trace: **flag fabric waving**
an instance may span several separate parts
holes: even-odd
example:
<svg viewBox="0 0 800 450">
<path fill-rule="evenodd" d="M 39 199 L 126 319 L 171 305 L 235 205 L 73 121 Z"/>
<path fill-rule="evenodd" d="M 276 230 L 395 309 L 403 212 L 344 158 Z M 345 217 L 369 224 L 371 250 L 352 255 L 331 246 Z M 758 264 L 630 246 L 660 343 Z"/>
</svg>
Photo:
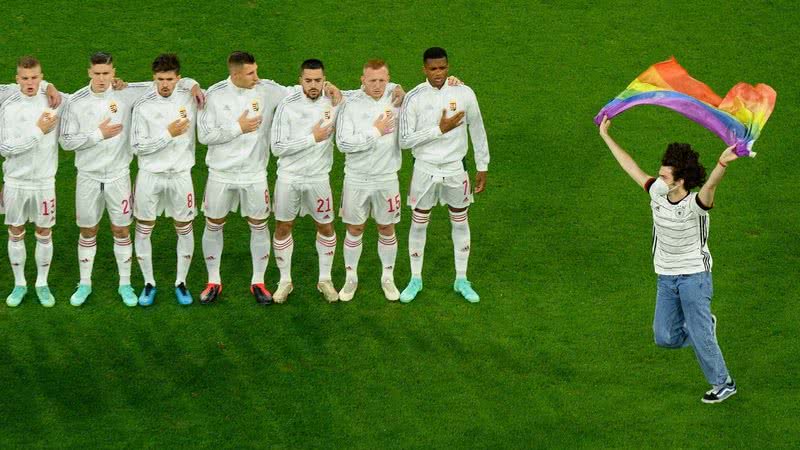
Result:
<svg viewBox="0 0 800 450">
<path fill-rule="evenodd" d="M 653 65 L 631 82 L 625 90 L 603 107 L 593 120 L 598 126 L 605 115 L 610 119 L 635 106 L 642 105 L 656 105 L 671 109 L 698 123 L 716 134 L 728 145 L 736 145 L 735 153 L 739 156 L 756 156 L 751 147 L 759 136 L 775 105 L 776 93 L 771 87 L 765 84 L 752 85 L 743 82 L 736 84 L 727 94 L 725 98 L 721 98 L 707 85 L 691 77 L 688 73 L 674 58 Z"/>
</svg>

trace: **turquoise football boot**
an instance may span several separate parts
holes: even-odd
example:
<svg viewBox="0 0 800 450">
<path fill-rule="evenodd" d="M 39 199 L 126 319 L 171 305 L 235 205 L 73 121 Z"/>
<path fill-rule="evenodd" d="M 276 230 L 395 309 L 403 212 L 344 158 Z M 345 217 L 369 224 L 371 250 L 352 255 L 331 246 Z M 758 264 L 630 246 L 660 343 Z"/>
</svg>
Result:
<svg viewBox="0 0 800 450">
<path fill-rule="evenodd" d="M 70 304 L 73 306 L 79 306 L 83 304 L 91 293 L 92 289 L 91 285 L 79 284 L 76 291 L 70 298 Z"/>
<path fill-rule="evenodd" d="M 25 296 L 27 292 L 27 286 L 15 286 L 11 294 L 7 297 L 6 302 L 7 306 L 12 307 L 17 307 L 21 303 Z"/>
<path fill-rule="evenodd" d="M 468 302 L 473 303 L 478 303 L 480 299 L 479 295 L 472 289 L 471 284 L 466 278 L 460 278 L 455 280 L 454 285 L 454 290 L 462 295 Z"/>
<path fill-rule="evenodd" d="M 408 285 L 402 292 L 399 299 L 401 303 L 409 303 L 414 300 L 418 293 L 422 290 L 423 286 L 421 278 L 416 277 L 412 277 Z"/>
</svg>

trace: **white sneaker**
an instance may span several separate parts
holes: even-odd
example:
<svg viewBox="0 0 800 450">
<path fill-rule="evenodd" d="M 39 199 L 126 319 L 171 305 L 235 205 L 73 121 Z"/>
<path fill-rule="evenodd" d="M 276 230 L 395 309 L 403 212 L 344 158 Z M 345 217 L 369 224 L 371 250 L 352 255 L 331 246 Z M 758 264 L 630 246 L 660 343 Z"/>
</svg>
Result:
<svg viewBox="0 0 800 450">
<path fill-rule="evenodd" d="M 382 280 L 381 285 L 385 296 L 387 300 L 392 301 L 396 301 L 400 298 L 400 293 L 395 284 L 393 279 L 387 279 Z"/>
<path fill-rule="evenodd" d="M 272 296 L 273 301 L 276 303 L 285 303 L 289 295 L 293 290 L 293 282 L 279 282 L 277 287 Z"/>
<path fill-rule="evenodd" d="M 317 287 L 318 291 L 322 293 L 325 298 L 329 303 L 333 303 L 338 301 L 339 297 L 337 292 L 331 280 L 326 280 L 318 282 Z"/>
<path fill-rule="evenodd" d="M 352 300 L 357 289 L 358 285 L 358 281 L 346 281 L 344 286 L 340 291 L 338 295 L 339 300 L 345 302 Z"/>
</svg>

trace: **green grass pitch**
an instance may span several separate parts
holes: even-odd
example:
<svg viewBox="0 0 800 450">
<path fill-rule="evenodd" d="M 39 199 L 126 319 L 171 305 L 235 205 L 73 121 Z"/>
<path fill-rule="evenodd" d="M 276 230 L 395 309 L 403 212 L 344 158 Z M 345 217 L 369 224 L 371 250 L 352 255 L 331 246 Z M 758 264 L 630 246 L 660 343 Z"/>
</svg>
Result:
<svg viewBox="0 0 800 450">
<path fill-rule="evenodd" d="M 797 6 L 791 1 L 725 2 L 598 1 L 306 2 L 24 2 L 5 1 L 0 16 L 0 82 L 13 82 L 17 57 L 32 53 L 41 59 L 46 78 L 68 93 L 87 85 L 87 56 L 102 49 L 115 55 L 118 75 L 133 82 L 150 78 L 149 64 L 160 51 L 179 53 L 185 72 L 206 87 L 226 77 L 225 57 L 236 48 L 255 53 L 261 77 L 293 85 L 301 60 L 317 56 L 326 62 L 328 78 L 343 88 L 357 88 L 362 63 L 373 56 L 387 59 L 394 80 L 409 89 L 422 81 L 421 52 L 431 45 L 448 49 L 452 71 L 476 91 L 487 128 L 492 159 L 487 188 L 471 209 L 472 247 L 470 278 L 483 301 L 470 306 L 452 291 L 453 267 L 449 225 L 444 208 L 435 209 L 429 230 L 422 295 L 410 305 L 389 304 L 381 295 L 374 226 L 367 228 L 358 294 L 350 304 L 327 305 L 315 290 L 317 266 L 311 221 L 301 220 L 295 231 L 294 274 L 296 288 L 287 305 L 259 308 L 249 295 L 249 233 L 243 219 L 229 215 L 222 263 L 223 299 L 218 305 L 178 307 L 170 288 L 174 278 L 175 234 L 169 221 L 160 218 L 153 239 L 159 294 L 153 307 L 126 309 L 116 295 L 117 278 L 107 219 L 101 224 L 92 298 L 81 309 L 67 303 L 78 279 L 73 155 L 61 151 L 57 179 L 58 213 L 51 284 L 58 304 L 46 311 L 31 293 L 18 309 L 0 308 L 0 447 L 430 448 L 791 447 L 800 444 L 799 363 L 797 158 L 800 55 Z M 654 346 L 651 327 L 656 288 L 650 253 L 651 220 L 647 196 L 618 168 L 590 119 L 645 68 L 672 55 L 721 95 L 738 81 L 765 82 L 778 91 L 777 107 L 756 147 L 758 158 L 734 162 L 718 190 L 711 230 L 719 340 L 740 393 L 719 406 L 698 401 L 707 387 L 691 350 L 667 351 Z M 650 174 L 656 172 L 661 151 L 672 141 L 692 142 L 709 166 L 725 146 L 714 135 L 671 111 L 652 107 L 635 109 L 615 119 L 611 132 Z M 398 230 L 399 248 L 396 277 L 401 289 L 408 278 L 407 236 L 410 213 L 406 208 Z M 196 254 L 188 280 L 196 297 L 206 280 L 200 245 L 202 222 L 195 222 Z M 14 284 L 5 249 L 0 250 L 0 293 L 4 298 Z M 206 177 L 204 146 L 199 146 L 194 174 L 196 195 L 202 195 Z M 343 282 L 342 225 L 337 223 L 339 242 L 333 273 L 337 288 Z M 337 153 L 331 178 L 337 205 L 342 182 L 343 156 Z M 410 179 L 411 157 L 406 153 L 400 179 L 404 196 Z M 33 277 L 32 233 L 28 232 L 28 277 Z M 273 289 L 278 271 L 272 260 L 266 274 Z M 143 284 L 137 266 L 133 273 L 136 290 Z M 275 158 L 269 166 L 270 184 L 275 180 Z"/>
</svg>

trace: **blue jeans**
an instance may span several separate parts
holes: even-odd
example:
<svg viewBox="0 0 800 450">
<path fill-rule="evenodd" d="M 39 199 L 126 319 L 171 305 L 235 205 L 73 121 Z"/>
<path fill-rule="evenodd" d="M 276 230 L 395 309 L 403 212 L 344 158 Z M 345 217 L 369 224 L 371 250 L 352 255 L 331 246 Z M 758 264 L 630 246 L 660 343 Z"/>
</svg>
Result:
<svg viewBox="0 0 800 450">
<path fill-rule="evenodd" d="M 655 341 L 658 346 L 669 348 L 681 348 L 689 345 L 693 347 L 703 373 L 710 384 L 717 385 L 725 383 L 728 376 L 728 371 L 714 333 L 710 307 L 713 290 L 712 277 L 709 271 L 686 275 L 658 275 L 656 307 L 653 325 Z"/>
</svg>

